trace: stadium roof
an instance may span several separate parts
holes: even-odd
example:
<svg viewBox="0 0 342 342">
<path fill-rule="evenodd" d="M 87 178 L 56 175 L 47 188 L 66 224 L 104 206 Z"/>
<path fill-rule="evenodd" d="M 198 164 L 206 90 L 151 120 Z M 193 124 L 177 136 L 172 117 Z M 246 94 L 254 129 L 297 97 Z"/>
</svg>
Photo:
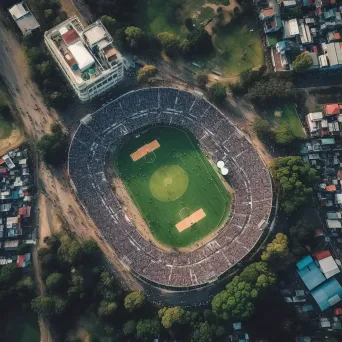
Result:
<svg viewBox="0 0 342 342">
<path fill-rule="evenodd" d="M 337 303 L 341 301 L 342 295 L 342 288 L 338 281 L 335 278 L 331 278 L 320 285 L 315 289 L 311 292 L 312 295 L 316 301 L 322 311 L 323 311 L 329 308 Z"/>
<path fill-rule="evenodd" d="M 308 289 L 311 290 L 313 289 L 325 281 L 326 279 L 324 275 L 318 266 L 313 260 L 312 262 L 308 264 L 304 267 L 298 270 L 297 271 L 297 272 L 301 278 Z M 311 260 L 313 259 L 310 256 Z"/>
</svg>

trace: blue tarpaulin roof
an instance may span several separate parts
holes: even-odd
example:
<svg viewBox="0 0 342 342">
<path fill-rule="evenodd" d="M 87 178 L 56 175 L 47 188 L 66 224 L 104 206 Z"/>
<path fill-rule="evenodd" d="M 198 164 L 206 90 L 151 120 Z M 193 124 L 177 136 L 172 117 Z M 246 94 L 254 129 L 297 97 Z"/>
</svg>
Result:
<svg viewBox="0 0 342 342">
<path fill-rule="evenodd" d="M 324 275 L 315 262 L 311 262 L 311 263 L 304 267 L 304 268 L 297 270 L 297 272 L 305 284 L 308 289 L 311 290 L 313 289 L 325 281 L 326 279 Z"/>
<path fill-rule="evenodd" d="M 312 295 L 316 301 L 322 311 L 323 311 L 329 308 L 338 302 L 342 299 L 342 288 L 338 281 L 334 278 L 330 278 L 311 292 Z"/>
<path fill-rule="evenodd" d="M 299 270 L 305 267 L 311 263 L 313 262 L 313 261 L 312 257 L 308 255 L 308 256 L 305 257 L 299 261 L 296 265 Z"/>
</svg>

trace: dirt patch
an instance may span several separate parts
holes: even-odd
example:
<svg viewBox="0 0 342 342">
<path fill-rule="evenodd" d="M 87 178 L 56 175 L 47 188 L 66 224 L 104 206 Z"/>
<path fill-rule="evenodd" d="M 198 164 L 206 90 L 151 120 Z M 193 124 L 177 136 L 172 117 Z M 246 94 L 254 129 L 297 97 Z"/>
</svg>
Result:
<svg viewBox="0 0 342 342">
<path fill-rule="evenodd" d="M 9 151 L 18 147 L 23 143 L 25 139 L 24 135 L 22 131 L 18 129 L 14 129 L 9 137 L 5 139 L 0 139 L 0 156 L 4 155 L 5 154 Z"/>
<path fill-rule="evenodd" d="M 42 193 L 39 197 L 39 220 L 40 224 L 39 229 L 39 247 L 46 247 L 46 244 L 44 242 L 44 238 L 50 236 L 54 233 L 56 233 L 62 230 L 62 223 L 55 210 L 53 205 L 50 200 L 46 198 Z"/>
</svg>

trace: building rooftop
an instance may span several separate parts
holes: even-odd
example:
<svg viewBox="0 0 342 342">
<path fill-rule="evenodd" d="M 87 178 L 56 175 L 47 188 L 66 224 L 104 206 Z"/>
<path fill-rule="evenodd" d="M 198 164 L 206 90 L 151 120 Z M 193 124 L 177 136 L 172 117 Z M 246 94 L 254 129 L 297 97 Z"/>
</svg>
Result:
<svg viewBox="0 0 342 342">
<path fill-rule="evenodd" d="M 342 288 L 340 284 L 335 278 L 331 278 L 320 285 L 315 289 L 311 292 L 312 295 L 315 300 L 322 311 L 323 311 L 329 308 L 337 303 L 341 301 L 342 295 Z"/>
<path fill-rule="evenodd" d="M 328 104 L 324 106 L 325 110 L 325 115 L 335 115 L 340 113 L 340 105 L 338 104 Z"/>
<path fill-rule="evenodd" d="M 48 41 L 49 45 L 55 46 L 53 52 L 56 58 L 65 65 L 64 69 L 68 70 L 70 79 L 79 86 L 93 81 L 122 60 L 121 54 L 113 45 L 113 39 L 103 25 L 101 21 L 97 21 L 89 26 L 85 28 L 75 15 L 45 33 L 45 41 Z"/>
<path fill-rule="evenodd" d="M 298 275 L 299 275 L 308 289 L 311 290 L 313 289 L 326 280 L 325 276 L 324 275 L 312 258 L 310 257 L 312 261 L 308 264 L 306 263 L 308 263 L 310 259 L 306 257 L 306 258 L 302 259 L 298 264 L 297 262 L 297 268 L 299 268 L 298 265 L 299 263 L 301 268 L 297 270 Z M 302 267 L 302 266 L 306 264 L 306 266 Z"/>
<path fill-rule="evenodd" d="M 16 23 L 23 34 L 24 35 L 25 35 L 36 29 L 40 27 L 39 23 L 38 22 L 28 8 L 24 2 L 20 2 L 8 9 L 13 19 Z"/>
</svg>

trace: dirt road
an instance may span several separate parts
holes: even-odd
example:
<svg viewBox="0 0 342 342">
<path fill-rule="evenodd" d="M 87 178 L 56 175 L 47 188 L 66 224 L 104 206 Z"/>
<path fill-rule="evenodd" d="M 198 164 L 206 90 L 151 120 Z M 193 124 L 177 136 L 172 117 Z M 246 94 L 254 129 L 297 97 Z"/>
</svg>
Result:
<svg viewBox="0 0 342 342">
<path fill-rule="evenodd" d="M 26 57 L 18 40 L 13 31 L 9 28 L 9 24 L 2 11 L 0 11 L 0 72 L 11 94 L 17 109 L 21 115 L 21 119 L 24 125 L 25 131 L 34 138 L 37 138 L 48 132 L 52 123 L 56 121 L 57 113 L 53 110 L 48 109 L 45 105 L 41 94 L 35 83 L 31 80 L 29 68 L 26 61 Z"/>
</svg>

